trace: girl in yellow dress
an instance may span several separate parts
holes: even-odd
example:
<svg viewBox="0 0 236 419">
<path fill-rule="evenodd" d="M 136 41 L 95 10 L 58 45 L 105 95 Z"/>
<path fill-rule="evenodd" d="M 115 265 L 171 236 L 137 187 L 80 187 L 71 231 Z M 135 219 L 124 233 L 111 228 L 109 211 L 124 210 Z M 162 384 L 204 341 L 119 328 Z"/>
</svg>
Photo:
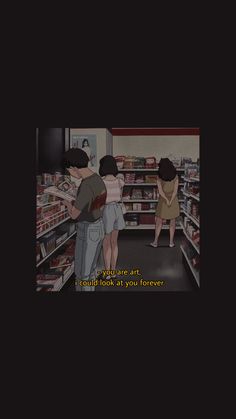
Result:
<svg viewBox="0 0 236 419">
<path fill-rule="evenodd" d="M 152 247 L 158 247 L 158 240 L 163 224 L 163 220 L 170 220 L 170 240 L 169 247 L 174 247 L 174 237 L 176 225 L 176 219 L 180 214 L 179 202 L 177 197 L 179 182 L 176 169 L 171 161 L 167 158 L 162 158 L 159 163 L 159 170 L 158 174 L 157 183 L 159 194 L 159 199 L 156 211 L 156 215 L 155 219 L 156 223 L 155 232 L 155 236 L 154 240 L 151 244 Z"/>
</svg>

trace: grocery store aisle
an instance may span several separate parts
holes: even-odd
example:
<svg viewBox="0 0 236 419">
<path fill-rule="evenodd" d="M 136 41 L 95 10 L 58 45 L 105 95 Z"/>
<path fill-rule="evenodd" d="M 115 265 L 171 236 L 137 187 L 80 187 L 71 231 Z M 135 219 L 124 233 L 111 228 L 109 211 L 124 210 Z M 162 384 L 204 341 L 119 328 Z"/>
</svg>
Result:
<svg viewBox="0 0 236 419">
<path fill-rule="evenodd" d="M 127 230 L 120 233 L 119 242 L 119 256 L 117 269 L 123 270 L 140 269 L 142 276 L 139 277 L 146 281 L 164 281 L 163 286 L 141 287 L 141 286 L 125 289 L 125 287 L 108 287 L 98 286 L 96 292 L 119 291 L 123 292 L 130 291 L 193 291 L 197 288 L 193 277 L 189 275 L 183 263 L 182 254 L 180 247 L 183 237 L 183 233 L 178 231 L 176 233 L 175 240 L 176 248 L 168 248 L 169 238 L 168 231 L 162 231 L 159 241 L 160 247 L 154 249 L 148 245 L 153 239 L 153 231 L 133 231 Z M 128 280 L 135 280 L 139 278 L 137 277 L 124 276 L 119 279 Z M 103 259 L 101 254 L 99 265 L 99 269 L 103 269 Z M 73 284 L 66 290 L 74 291 Z"/>
</svg>

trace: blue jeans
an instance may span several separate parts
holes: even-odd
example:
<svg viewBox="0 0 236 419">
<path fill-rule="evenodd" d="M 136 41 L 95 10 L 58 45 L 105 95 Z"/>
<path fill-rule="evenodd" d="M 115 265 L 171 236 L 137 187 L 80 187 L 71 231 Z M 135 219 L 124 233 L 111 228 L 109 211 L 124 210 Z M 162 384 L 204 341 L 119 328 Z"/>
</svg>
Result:
<svg viewBox="0 0 236 419">
<path fill-rule="evenodd" d="M 95 286 L 81 286 L 78 282 L 82 280 L 85 281 L 91 281 L 96 279 L 96 268 L 99 256 L 101 252 L 103 239 L 104 239 L 104 226 L 101 218 L 95 222 L 91 223 L 85 221 L 77 223 L 77 232 L 75 252 L 75 265 L 76 287 L 76 291 L 95 291 Z"/>
</svg>

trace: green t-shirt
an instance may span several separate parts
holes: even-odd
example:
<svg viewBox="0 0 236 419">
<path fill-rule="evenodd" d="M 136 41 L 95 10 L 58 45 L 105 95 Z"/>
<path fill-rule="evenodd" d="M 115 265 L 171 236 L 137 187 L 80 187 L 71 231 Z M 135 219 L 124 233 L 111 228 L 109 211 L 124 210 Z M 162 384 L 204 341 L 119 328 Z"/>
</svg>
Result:
<svg viewBox="0 0 236 419">
<path fill-rule="evenodd" d="M 78 190 L 77 197 L 74 206 L 81 211 L 81 213 L 77 220 L 78 222 L 84 221 L 93 222 L 98 220 L 102 215 L 102 209 L 106 202 L 106 197 L 107 193 L 106 191 L 106 187 L 102 179 L 98 174 L 94 173 L 94 174 L 82 180 L 81 184 Z"/>
</svg>

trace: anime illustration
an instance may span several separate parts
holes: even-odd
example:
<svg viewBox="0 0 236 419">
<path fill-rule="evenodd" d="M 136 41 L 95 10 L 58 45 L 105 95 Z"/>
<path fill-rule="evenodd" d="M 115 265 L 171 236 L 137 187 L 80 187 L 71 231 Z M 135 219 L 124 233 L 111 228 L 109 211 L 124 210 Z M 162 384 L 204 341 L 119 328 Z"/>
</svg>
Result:
<svg viewBox="0 0 236 419">
<path fill-rule="evenodd" d="M 143 292 L 191 291 L 196 293 L 200 288 L 200 128 L 190 128 L 61 128 L 61 143 L 57 145 L 59 128 L 46 154 L 44 134 L 46 139 L 50 138 L 47 129 L 37 128 L 41 133 L 43 153 L 38 152 L 37 172 L 36 227 L 36 273 L 35 288 L 37 292 Z M 49 134 L 53 136 L 53 127 Z M 63 142 L 66 136 L 70 140 Z M 40 152 L 40 141 L 37 142 Z"/>
</svg>

